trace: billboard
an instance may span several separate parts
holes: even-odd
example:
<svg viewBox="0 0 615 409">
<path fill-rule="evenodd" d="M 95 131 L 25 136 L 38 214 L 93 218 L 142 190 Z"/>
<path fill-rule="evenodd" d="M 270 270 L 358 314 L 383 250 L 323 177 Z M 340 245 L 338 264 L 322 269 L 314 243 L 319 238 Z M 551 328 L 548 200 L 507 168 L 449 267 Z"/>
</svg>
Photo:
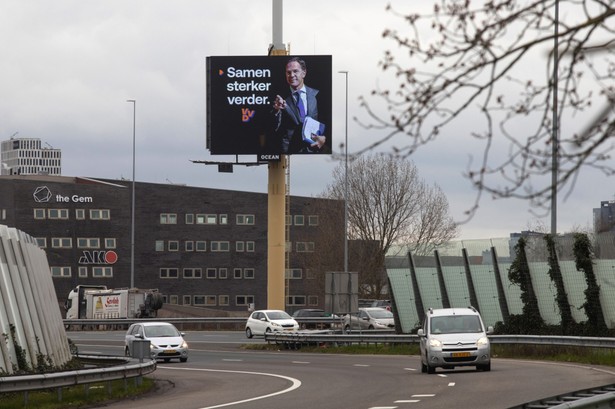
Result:
<svg viewBox="0 0 615 409">
<path fill-rule="evenodd" d="M 229 155 L 248 154 L 265 155 L 296 154 L 331 154 L 332 104 L 332 56 L 215 56 L 207 57 L 207 85 L 206 114 L 207 147 L 213 155 Z"/>
</svg>

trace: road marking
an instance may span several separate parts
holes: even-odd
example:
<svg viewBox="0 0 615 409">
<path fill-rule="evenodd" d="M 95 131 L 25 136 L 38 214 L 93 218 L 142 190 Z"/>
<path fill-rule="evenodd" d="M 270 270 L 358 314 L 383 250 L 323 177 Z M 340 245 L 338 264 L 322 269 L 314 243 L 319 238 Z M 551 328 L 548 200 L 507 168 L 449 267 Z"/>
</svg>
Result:
<svg viewBox="0 0 615 409">
<path fill-rule="evenodd" d="M 404 370 L 411 371 L 416 371 L 416 369 L 414 368 L 404 368 Z"/>
<path fill-rule="evenodd" d="M 310 362 L 304 361 L 290 361 L 294 364 L 310 364 Z"/>
<path fill-rule="evenodd" d="M 283 390 L 265 395 L 255 397 L 238 401 L 225 403 L 218 405 L 199 408 L 202 409 L 213 409 L 236 405 L 254 401 L 263 399 L 287 393 L 299 388 L 302 382 L 297 379 L 281 375 L 269 373 L 256 372 L 244 371 L 222 370 L 191 368 L 179 368 L 175 367 L 157 366 L 160 368 L 170 370 L 186 371 L 209 372 L 230 373 L 251 375 L 268 376 L 287 380 L 291 382 L 291 386 Z"/>
<path fill-rule="evenodd" d="M 222 359 L 222 361 L 229 362 L 243 362 L 243 359 Z"/>
<path fill-rule="evenodd" d="M 455 386 L 455 382 L 451 382 L 447 385 L 450 387 Z"/>
<path fill-rule="evenodd" d="M 448 376 L 444 374 L 438 374 L 439 378 L 440 377 L 446 378 Z"/>
<path fill-rule="evenodd" d="M 359 367 L 370 367 L 370 365 L 362 364 L 355 364 L 352 366 Z"/>
<path fill-rule="evenodd" d="M 417 403 L 421 401 L 418 399 L 414 399 L 416 400 L 397 400 L 393 402 L 395 403 Z"/>
<path fill-rule="evenodd" d="M 371 407 L 368 409 L 395 409 L 398 407 L 396 406 L 380 406 L 376 407 Z"/>
<path fill-rule="evenodd" d="M 436 395 L 434 394 L 415 394 L 410 396 L 413 398 L 422 397 L 433 397 Z"/>
</svg>

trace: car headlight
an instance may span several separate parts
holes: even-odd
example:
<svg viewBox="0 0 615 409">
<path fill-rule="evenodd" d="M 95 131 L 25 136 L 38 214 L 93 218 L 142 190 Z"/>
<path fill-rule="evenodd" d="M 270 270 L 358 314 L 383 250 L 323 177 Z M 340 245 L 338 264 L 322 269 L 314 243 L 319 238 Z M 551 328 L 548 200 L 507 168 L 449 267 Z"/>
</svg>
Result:
<svg viewBox="0 0 615 409">
<path fill-rule="evenodd" d="M 487 346 L 489 345 L 489 341 L 487 337 L 481 337 L 481 338 L 477 340 L 477 346 Z"/>
<path fill-rule="evenodd" d="M 186 341 L 184 340 L 181 344 L 181 348 L 187 349 L 188 347 L 188 345 Z"/>
<path fill-rule="evenodd" d="M 429 346 L 432 347 L 436 348 L 440 348 L 442 347 L 442 343 L 439 339 L 431 338 L 429 341 Z"/>
<path fill-rule="evenodd" d="M 272 324 L 272 326 L 278 327 L 282 326 L 278 323 L 274 322 L 270 323 Z"/>
</svg>

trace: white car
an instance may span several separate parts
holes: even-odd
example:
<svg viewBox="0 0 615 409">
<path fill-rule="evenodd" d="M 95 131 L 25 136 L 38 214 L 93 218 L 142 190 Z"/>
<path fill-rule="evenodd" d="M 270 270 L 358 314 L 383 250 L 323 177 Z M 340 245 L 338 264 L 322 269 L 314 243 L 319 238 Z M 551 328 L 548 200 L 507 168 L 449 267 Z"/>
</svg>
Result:
<svg viewBox="0 0 615 409">
<path fill-rule="evenodd" d="M 133 352 L 133 342 L 136 340 L 150 340 L 150 355 L 152 359 L 162 359 L 166 362 L 173 358 L 178 358 L 180 362 L 186 362 L 188 358 L 188 345 L 182 336 L 186 335 L 183 332 L 179 332 L 173 324 L 165 322 L 144 322 L 132 324 L 127 331 L 125 337 L 125 356 L 132 356 Z"/>
<path fill-rule="evenodd" d="M 271 332 L 291 332 L 299 330 L 299 323 L 283 310 L 257 310 L 250 315 L 246 323 L 245 330 L 247 338 L 251 338 L 255 335 L 264 335 Z"/>
</svg>

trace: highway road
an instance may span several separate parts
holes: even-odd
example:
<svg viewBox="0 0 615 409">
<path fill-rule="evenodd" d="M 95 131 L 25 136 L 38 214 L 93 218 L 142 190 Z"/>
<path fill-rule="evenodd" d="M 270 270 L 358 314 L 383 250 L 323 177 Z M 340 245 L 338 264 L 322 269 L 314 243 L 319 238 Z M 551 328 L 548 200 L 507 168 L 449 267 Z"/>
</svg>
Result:
<svg viewBox="0 0 615 409">
<path fill-rule="evenodd" d="M 467 408 L 478 409 L 506 408 L 525 402 L 575 390 L 615 383 L 615 367 L 595 367 L 578 364 L 500 359 L 494 358 L 491 372 L 477 372 L 472 369 L 439 370 L 433 375 L 420 373 L 420 359 L 416 356 L 400 356 L 321 354 L 287 350 L 271 351 L 247 350 L 241 346 L 250 343 L 264 343 L 262 339 L 247 340 L 242 332 L 203 332 L 189 332 L 186 337 L 190 346 L 189 362 L 159 362 L 157 370 L 152 374 L 160 388 L 158 392 L 133 400 L 114 403 L 105 406 L 112 409 L 181 409 L 206 409 L 221 408 L 244 409 L 338 409 L 342 408 L 363 409 Z M 123 332 L 69 332 L 68 336 L 78 345 L 80 353 L 123 355 Z"/>
</svg>

